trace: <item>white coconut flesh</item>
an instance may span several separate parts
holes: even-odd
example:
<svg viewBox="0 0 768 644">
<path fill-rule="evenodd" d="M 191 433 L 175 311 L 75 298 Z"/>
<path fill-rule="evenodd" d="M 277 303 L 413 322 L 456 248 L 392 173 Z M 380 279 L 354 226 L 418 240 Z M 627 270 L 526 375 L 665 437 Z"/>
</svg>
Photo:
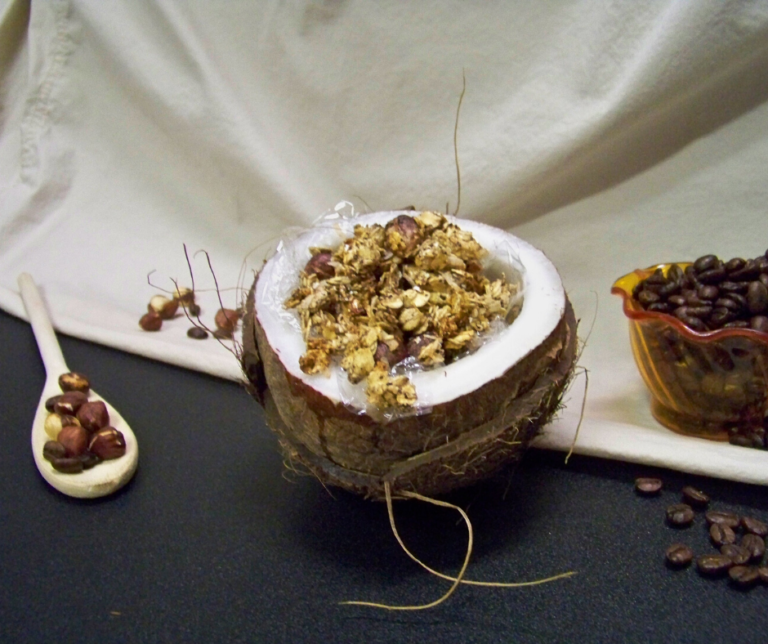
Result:
<svg viewBox="0 0 768 644">
<path fill-rule="evenodd" d="M 416 413 L 468 394 L 502 375 L 548 338 L 562 319 L 566 306 L 566 296 L 559 273 L 544 253 L 518 237 L 499 229 L 478 222 L 450 217 L 451 221 L 472 235 L 488 253 L 483 265 L 503 271 L 509 280 L 519 280 L 522 286 L 522 308 L 512 323 L 492 333 L 476 351 L 448 365 L 409 374 L 417 393 Z M 300 272 L 310 258 L 309 247 L 337 248 L 345 239 L 351 237 L 354 225 L 384 224 L 401 214 L 418 215 L 413 212 L 394 211 L 369 214 L 316 226 L 291 240 L 283 242 L 276 253 L 261 270 L 255 294 L 255 307 L 258 319 L 270 346 L 274 350 L 286 371 L 334 403 L 341 403 L 364 410 L 363 398 L 353 396 L 344 371 L 338 366 L 332 366 L 330 375 L 308 375 L 301 371 L 298 359 L 307 351 L 295 311 L 285 309 L 283 304 L 298 283 Z"/>
</svg>

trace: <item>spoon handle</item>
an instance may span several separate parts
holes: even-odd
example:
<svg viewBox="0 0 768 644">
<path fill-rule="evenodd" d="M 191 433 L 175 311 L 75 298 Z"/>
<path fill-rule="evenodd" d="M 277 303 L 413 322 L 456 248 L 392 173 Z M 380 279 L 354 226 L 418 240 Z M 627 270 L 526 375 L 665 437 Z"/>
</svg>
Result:
<svg viewBox="0 0 768 644">
<path fill-rule="evenodd" d="M 22 299 L 32 327 L 45 368 L 48 376 L 57 376 L 68 371 L 64 357 L 58 342 L 45 305 L 32 277 L 27 273 L 23 273 L 18 276 L 18 283 Z"/>
</svg>

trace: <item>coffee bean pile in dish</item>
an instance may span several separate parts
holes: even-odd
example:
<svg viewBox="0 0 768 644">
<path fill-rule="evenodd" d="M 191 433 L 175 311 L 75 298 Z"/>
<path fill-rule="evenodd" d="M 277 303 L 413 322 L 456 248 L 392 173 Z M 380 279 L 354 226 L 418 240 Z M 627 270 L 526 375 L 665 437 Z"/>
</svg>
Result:
<svg viewBox="0 0 768 644">
<path fill-rule="evenodd" d="M 532 438 L 557 410 L 576 358 L 576 320 L 556 269 L 540 250 L 503 230 L 434 212 L 397 211 L 371 214 L 322 223 L 283 243 L 260 271 L 249 296 L 243 323 L 243 367 L 254 395 L 265 405 L 267 420 L 278 436 L 289 461 L 305 466 L 322 481 L 376 498 L 384 497 L 385 488 L 435 495 L 480 480 L 519 459 Z"/>
<path fill-rule="evenodd" d="M 709 541 L 714 549 L 697 555 L 691 547 L 679 539 L 665 550 L 666 565 L 673 570 L 687 569 L 695 560 L 696 569 L 703 577 L 714 579 L 727 577 L 735 588 L 744 589 L 752 588 L 759 583 L 768 584 L 768 564 L 765 560 L 766 545 L 765 540 L 768 535 L 768 524 L 754 517 L 739 515 L 726 509 L 709 509 L 710 498 L 706 493 L 691 486 L 685 486 L 681 492 L 681 502 L 668 506 L 665 511 L 666 524 L 676 529 L 685 529 L 697 524 L 697 513 L 703 513 L 704 525 L 708 533 Z M 658 478 L 638 478 L 635 482 L 635 490 L 639 495 L 648 497 L 660 495 L 664 483 Z"/>
<path fill-rule="evenodd" d="M 49 413 L 45 421 L 45 430 L 50 438 L 44 445 L 43 456 L 60 473 L 76 474 L 96 466 L 103 461 L 119 458 L 125 454 L 126 444 L 122 433 L 110 425 L 109 413 L 104 402 L 100 400 L 89 400 L 90 382 L 82 373 L 69 372 L 59 376 L 59 383 L 62 393 L 51 397 L 44 404 Z"/>
<path fill-rule="evenodd" d="M 641 376 L 651 392 L 651 412 L 661 424 L 678 433 L 762 449 L 766 448 L 768 398 L 768 254 L 751 259 L 735 258 L 726 262 L 709 253 L 690 263 L 668 263 L 637 270 L 618 279 L 611 290 L 622 297 L 624 312 L 629 320 L 631 349 Z"/>
<path fill-rule="evenodd" d="M 659 268 L 635 287 L 633 296 L 648 311 L 672 314 L 695 332 L 704 332 L 727 328 L 751 329 L 768 333 L 768 250 L 764 255 L 751 259 L 734 258 L 726 262 L 711 254 L 700 257 L 693 263 L 682 268 L 680 264 L 673 264 L 665 271 Z"/>
</svg>

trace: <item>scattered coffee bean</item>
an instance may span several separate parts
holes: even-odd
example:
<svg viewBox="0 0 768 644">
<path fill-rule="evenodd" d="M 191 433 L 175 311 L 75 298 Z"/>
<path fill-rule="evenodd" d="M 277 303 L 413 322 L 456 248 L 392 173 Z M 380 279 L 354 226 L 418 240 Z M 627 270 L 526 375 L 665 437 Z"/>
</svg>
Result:
<svg viewBox="0 0 768 644">
<path fill-rule="evenodd" d="M 79 456 L 84 469 L 90 469 L 101 462 L 103 461 L 98 455 L 91 451 L 87 451 Z"/>
<path fill-rule="evenodd" d="M 709 554 L 699 556 L 696 561 L 698 571 L 702 574 L 708 576 L 720 576 L 727 572 L 733 564 L 730 558 L 721 554 Z"/>
<path fill-rule="evenodd" d="M 732 544 L 736 542 L 736 535 L 733 529 L 726 525 L 717 523 L 715 523 L 710 526 L 709 532 L 711 541 L 718 547 L 728 544 Z"/>
<path fill-rule="evenodd" d="M 750 551 L 740 545 L 734 543 L 732 544 L 724 544 L 720 549 L 721 554 L 728 556 L 732 561 L 734 565 L 742 565 L 746 564 L 750 561 L 751 557 Z"/>
<path fill-rule="evenodd" d="M 692 562 L 694 555 L 693 551 L 685 544 L 675 543 L 667 549 L 665 555 L 668 565 L 675 568 L 683 568 L 688 566 Z"/>
<path fill-rule="evenodd" d="M 198 326 L 194 326 L 187 330 L 187 336 L 191 338 L 200 340 L 208 338 L 208 332 L 203 328 Z"/>
<path fill-rule="evenodd" d="M 741 526 L 745 532 L 757 535 L 758 536 L 764 538 L 768 535 L 768 525 L 765 523 L 754 518 L 745 516 L 741 518 Z"/>
<path fill-rule="evenodd" d="M 740 517 L 732 512 L 717 510 L 710 510 L 705 513 L 705 518 L 708 524 L 712 525 L 715 524 L 720 524 L 725 525 L 735 530 L 740 524 Z"/>
<path fill-rule="evenodd" d="M 674 527 L 685 527 L 691 525 L 695 517 L 693 509 L 689 505 L 682 503 L 667 507 L 666 514 L 667 522 Z"/>
<path fill-rule="evenodd" d="M 647 496 L 655 495 L 661 492 L 664 483 L 658 478 L 648 478 L 642 477 L 635 480 L 635 489 L 639 494 Z"/>
<path fill-rule="evenodd" d="M 731 581 L 737 586 L 743 588 L 751 587 L 760 579 L 757 567 L 753 566 L 737 565 L 732 567 L 728 570 L 728 574 Z"/>
<path fill-rule="evenodd" d="M 750 552 L 751 560 L 757 562 L 763 559 L 766 547 L 764 539 L 752 533 L 748 533 L 742 537 L 740 544 L 741 546 Z"/>
<path fill-rule="evenodd" d="M 685 486 L 682 490 L 683 501 L 694 507 L 699 508 L 704 508 L 710 503 L 710 497 L 703 492 L 691 486 Z"/>
</svg>

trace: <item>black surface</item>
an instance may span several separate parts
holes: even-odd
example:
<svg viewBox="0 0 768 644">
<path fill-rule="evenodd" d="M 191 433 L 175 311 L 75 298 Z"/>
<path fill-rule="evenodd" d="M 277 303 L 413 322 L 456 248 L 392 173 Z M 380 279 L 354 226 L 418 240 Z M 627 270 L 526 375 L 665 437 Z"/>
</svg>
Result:
<svg viewBox="0 0 768 644">
<path fill-rule="evenodd" d="M 574 577 L 535 587 L 508 589 L 462 587 L 441 606 L 427 611 L 393 612 L 338 604 L 346 599 L 402 604 L 424 604 L 440 596 L 448 587 L 405 557 L 390 531 L 385 507 L 335 490 L 331 496 L 316 480 L 287 473 L 258 405 L 237 385 L 65 337 L 61 343 L 70 368 L 88 373 L 96 389 L 130 421 L 141 444 L 140 467 L 132 483 L 114 496 L 92 501 L 72 500 L 49 487 L 36 471 L 29 448 L 29 428 L 45 376 L 29 325 L 0 312 L 0 396 L 3 447 L 0 451 L 0 641 L 81 642 L 692 642 L 717 641 L 764 642 L 768 640 L 768 585 L 745 592 L 700 577 L 693 568 L 675 573 L 665 568 L 662 553 L 674 540 L 688 542 L 697 553 L 712 552 L 701 515 L 689 530 L 674 530 L 664 524 L 664 507 L 678 500 L 684 484 L 696 485 L 713 496 L 713 506 L 768 519 L 766 489 L 635 465 L 574 456 L 566 466 L 563 454 L 531 451 L 516 473 L 453 495 L 448 499 L 467 508 L 475 529 L 475 550 L 467 577 L 495 581 L 523 581 L 574 570 Z M 455 575 L 463 558 L 467 534 L 456 513 L 410 501 L 395 505 L 398 528 L 413 551 L 431 566 Z M 658 499 L 641 499 L 633 493 L 634 478 L 643 475 L 661 475 L 667 487 Z"/>
</svg>

